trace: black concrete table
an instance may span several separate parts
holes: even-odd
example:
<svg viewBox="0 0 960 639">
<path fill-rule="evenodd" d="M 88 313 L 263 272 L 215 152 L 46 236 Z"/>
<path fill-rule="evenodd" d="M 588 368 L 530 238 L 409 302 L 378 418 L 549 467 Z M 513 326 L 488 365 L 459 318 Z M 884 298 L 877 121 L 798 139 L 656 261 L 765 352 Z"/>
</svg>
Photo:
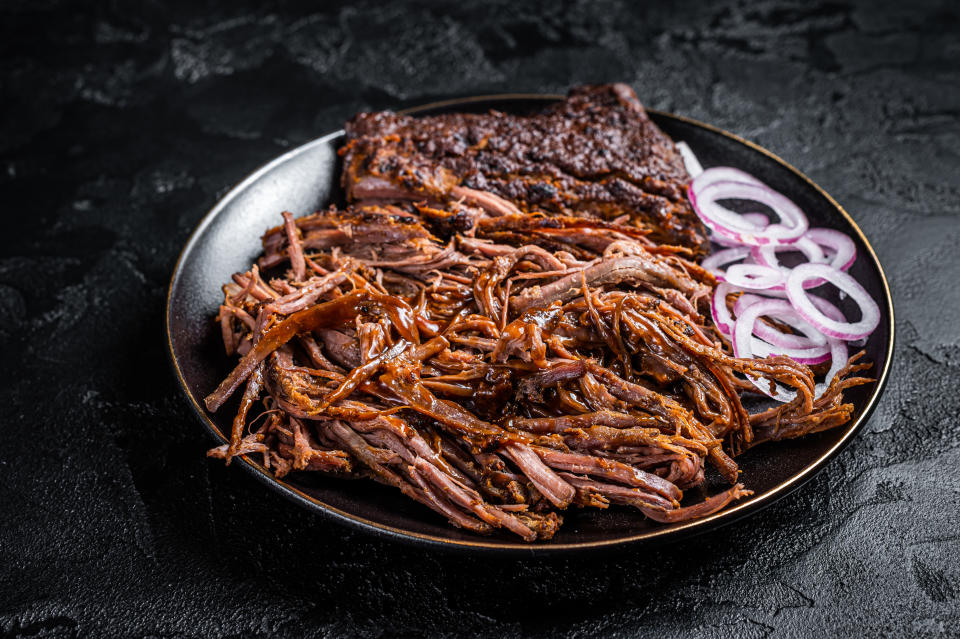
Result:
<svg viewBox="0 0 960 639">
<path fill-rule="evenodd" d="M 891 2 L 878 3 L 730 2 L 630 10 L 627 4 L 601 2 L 518 4 L 510 0 L 478 6 L 344 4 L 321 9 L 304 2 L 254 3 L 236 13 L 151 2 L 80 7 L 54 1 L 3 3 L 0 13 L 0 202 L 4 225 L 0 267 L 0 631 L 3 636 L 543 636 L 796 636 L 805 634 L 936 635 L 955 632 L 960 603 L 960 426 L 960 284 L 960 45 L 957 3 Z M 455 95 L 514 91 L 561 92 L 575 83 L 629 81 L 648 105 L 710 122 L 760 143 L 806 172 L 845 205 L 872 241 L 892 280 L 899 338 L 891 381 L 878 410 L 857 440 L 814 481 L 756 517 L 688 542 L 582 558 L 510 561 L 445 556 L 376 540 L 326 522 L 278 498 L 246 474 L 203 457 L 209 442 L 180 397 L 165 356 L 160 314 L 170 270 L 192 227 L 224 191 L 259 164 L 334 127 L 357 110 L 415 104 Z"/>
</svg>

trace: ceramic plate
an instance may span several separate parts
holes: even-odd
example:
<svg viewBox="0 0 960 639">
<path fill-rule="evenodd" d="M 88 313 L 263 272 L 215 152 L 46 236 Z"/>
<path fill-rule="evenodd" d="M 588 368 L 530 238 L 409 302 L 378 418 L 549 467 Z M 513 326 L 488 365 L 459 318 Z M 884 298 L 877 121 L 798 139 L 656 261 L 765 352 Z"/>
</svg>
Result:
<svg viewBox="0 0 960 639">
<path fill-rule="evenodd" d="M 564 512 L 564 523 L 554 540 L 528 545 L 505 533 L 485 538 L 451 527 L 440 515 L 377 483 L 301 474 L 278 480 L 251 458 L 236 462 L 271 489 L 331 520 L 402 541 L 477 552 L 552 553 L 668 539 L 688 534 L 706 532 L 753 513 L 801 486 L 818 472 L 858 433 L 876 404 L 887 377 L 893 345 L 894 324 L 891 297 L 883 271 L 867 239 L 842 207 L 813 182 L 775 155 L 732 134 L 690 119 L 650 110 L 650 117 L 674 140 L 687 142 L 705 166 L 727 165 L 745 170 L 788 196 L 806 212 L 812 226 L 834 228 L 849 234 L 857 244 L 858 257 L 850 272 L 879 303 L 883 319 L 865 346 L 876 382 L 848 391 L 847 400 L 856 404 L 855 416 L 845 427 L 800 439 L 763 445 L 738 457 L 744 482 L 755 494 L 707 518 L 670 525 L 656 524 L 630 508 L 614 507 L 607 510 L 574 509 Z M 167 301 L 166 326 L 169 350 L 175 374 L 202 424 L 218 443 L 224 442 L 233 414 L 229 408 L 211 416 L 200 402 L 223 379 L 235 363 L 224 355 L 214 316 L 222 299 L 221 287 L 234 272 L 246 270 L 261 251 L 260 235 L 280 222 L 280 211 L 289 210 L 301 217 L 342 199 L 339 183 L 340 166 L 337 150 L 344 141 L 344 131 L 336 131 L 299 147 L 268 163 L 236 186 L 203 218 L 184 248 L 173 273 Z M 559 96 L 511 95 L 474 97 L 432 104 L 405 111 L 416 115 L 452 111 L 482 112 L 491 109 L 514 113 L 531 112 Z M 717 482 L 705 488 L 712 493 L 723 487 Z"/>
</svg>

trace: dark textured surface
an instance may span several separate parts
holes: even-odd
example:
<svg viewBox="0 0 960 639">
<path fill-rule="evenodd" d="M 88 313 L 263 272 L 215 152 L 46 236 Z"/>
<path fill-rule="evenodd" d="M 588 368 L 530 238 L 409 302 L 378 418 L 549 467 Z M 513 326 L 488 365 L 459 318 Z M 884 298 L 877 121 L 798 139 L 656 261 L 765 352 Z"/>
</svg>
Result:
<svg viewBox="0 0 960 639">
<path fill-rule="evenodd" d="M 955 633 L 960 597 L 960 480 L 960 398 L 954 388 L 960 376 L 960 266 L 956 247 L 960 239 L 960 71 L 960 19 L 952 3 L 792 4 L 766 1 L 627 10 L 626 5 L 588 2 L 439 10 L 423 3 L 383 10 L 360 4 L 325 9 L 286 2 L 238 13 L 146 3 L 133 10 L 109 4 L 80 10 L 53 2 L 5 3 L 0 10 L 0 197 L 6 227 L 0 259 L 0 400 L 6 408 L 0 430 L 0 632 L 13 636 L 224 636 L 269 634 L 331 636 L 746 636 L 824 634 L 938 635 Z M 203 458 L 208 440 L 182 400 L 165 360 L 160 318 L 169 271 L 192 226 L 228 187 L 264 161 L 332 127 L 359 109 L 418 103 L 449 95 L 507 91 L 561 91 L 575 82 L 627 80 L 649 105 L 707 121 L 755 140 L 799 167 L 843 203 L 872 241 L 890 276 L 898 312 L 898 349 L 888 390 L 862 435 L 813 482 L 764 513 L 705 537 L 659 548 L 552 561 L 502 561 L 451 557 L 384 543 L 327 523 L 272 495 L 247 475 Z"/>
</svg>

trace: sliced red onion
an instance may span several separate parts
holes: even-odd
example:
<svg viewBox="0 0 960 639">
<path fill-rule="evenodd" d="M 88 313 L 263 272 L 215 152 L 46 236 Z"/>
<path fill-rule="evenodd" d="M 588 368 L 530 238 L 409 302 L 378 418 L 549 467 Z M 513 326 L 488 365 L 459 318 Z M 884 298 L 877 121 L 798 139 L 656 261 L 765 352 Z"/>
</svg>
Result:
<svg viewBox="0 0 960 639">
<path fill-rule="evenodd" d="M 750 249 L 747 247 L 737 247 L 718 251 L 705 258 L 701 264 L 702 267 L 718 275 L 718 279 L 722 279 L 722 272 L 721 267 L 730 263 L 741 260 L 750 255 Z"/>
<path fill-rule="evenodd" d="M 849 356 L 847 344 L 844 340 L 835 338 L 830 338 L 829 342 L 831 349 L 830 355 L 832 360 L 831 366 L 826 375 L 822 386 L 818 384 L 815 389 L 815 397 L 819 398 L 839 371 L 848 363 Z"/>
<path fill-rule="evenodd" d="M 736 286 L 758 290 L 763 290 L 778 287 L 783 288 L 785 277 L 783 273 L 778 269 L 758 264 L 736 264 L 729 267 L 724 275 L 724 280 Z M 727 249 L 731 251 L 736 249 Z"/>
<path fill-rule="evenodd" d="M 748 174 L 730 167 L 715 167 L 702 172 L 684 155 L 684 160 L 694 178 L 688 190 L 690 202 L 711 233 L 711 241 L 724 247 L 705 260 L 703 266 L 714 273 L 720 281 L 712 298 L 711 313 L 718 331 L 731 339 L 735 356 L 743 358 L 785 355 L 802 364 L 817 364 L 833 359 L 824 382 L 816 386 L 816 397 L 820 397 L 848 360 L 847 340 L 862 344 L 879 323 L 880 314 L 878 305 L 854 279 L 844 273 L 856 260 L 856 245 L 850 237 L 833 229 L 809 228 L 806 218 L 793 202 Z M 851 297 L 859 306 L 862 318 L 857 322 L 847 322 L 842 312 L 829 301 L 805 291 L 827 283 L 837 286 L 840 299 Z M 780 220 L 772 225 L 767 214 L 756 212 L 739 214 L 718 203 L 726 199 L 754 200 L 770 207 Z M 766 380 L 749 378 L 762 392 L 782 402 L 790 401 L 796 394 L 778 385 L 772 393 Z M 790 250 L 802 252 L 809 262 L 790 269 L 779 262 L 777 253 Z M 763 315 L 788 325 L 798 333 L 784 333 L 768 322 L 757 321 Z M 741 293 L 734 306 L 734 320 L 725 301 L 731 291 Z"/>
<path fill-rule="evenodd" d="M 737 320 L 734 327 L 732 344 L 735 356 L 739 358 L 749 358 L 753 356 L 751 339 L 754 325 L 759 317 L 769 312 L 793 310 L 788 302 L 781 300 L 765 300 L 750 305 Z"/>
<path fill-rule="evenodd" d="M 788 270 L 778 260 L 776 253 L 780 251 L 797 251 L 802 252 L 810 263 L 826 263 L 827 259 L 817 243 L 808 238 L 810 231 L 791 245 L 769 245 L 761 247 L 751 247 L 751 254 L 754 260 L 760 264 L 779 269 Z"/>
<path fill-rule="evenodd" d="M 763 296 L 766 298 L 780 298 L 785 300 L 787 297 L 784 284 L 782 284 L 771 288 L 736 287 L 737 291 L 751 294 L 755 294 Z"/>
<path fill-rule="evenodd" d="M 751 254 L 753 260 L 761 264 L 779 268 L 788 274 L 790 269 L 781 265 L 776 256 L 776 252 L 783 251 L 796 250 L 802 252 L 810 263 L 827 263 L 840 270 L 846 270 L 852 265 L 856 258 L 856 248 L 853 240 L 843 233 L 831 229 L 817 228 L 810 228 L 798 241 L 791 245 L 770 245 L 762 247 L 752 247 Z M 824 280 L 820 278 L 815 278 L 804 283 L 804 289 L 810 289 L 815 288 L 823 284 Z M 820 247 L 832 248 L 832 255 L 827 255 Z"/>
<path fill-rule="evenodd" d="M 751 344 L 754 357 L 766 357 L 776 355 L 781 355 L 789 357 L 798 363 L 808 365 L 819 364 L 831 359 L 831 346 L 826 344 L 804 348 L 790 348 L 773 345 L 754 336 Z M 764 325 L 758 321 L 754 328 Z"/>
<path fill-rule="evenodd" d="M 681 141 L 676 143 L 677 150 L 678 150 L 684 163 L 686 169 L 691 178 L 694 178 L 703 172 L 702 166 L 690 147 L 685 142 Z"/>
<path fill-rule="evenodd" d="M 689 200 L 704 223 L 717 235 L 752 246 L 794 242 L 808 229 L 808 222 L 802 212 L 792 201 L 743 172 L 727 167 L 719 167 L 706 170 L 693 180 L 689 188 Z M 718 204 L 721 199 L 740 199 L 757 201 L 770 207 L 780 219 L 780 223 L 770 224 L 761 230 L 757 230 L 757 225 L 745 219 L 740 215 Z"/>
<path fill-rule="evenodd" d="M 738 242 L 724 238 L 715 234 L 710 234 L 710 241 L 713 243 L 726 248 L 740 247 L 743 245 Z"/>
<path fill-rule="evenodd" d="M 732 285 L 725 283 L 719 283 L 715 289 L 711 302 L 711 313 L 715 325 L 722 334 L 729 338 L 732 334 L 734 321 L 728 309 L 726 301 L 728 295 L 733 289 Z"/>
<path fill-rule="evenodd" d="M 823 298 L 813 294 L 807 293 L 807 296 L 820 311 L 829 318 L 836 321 L 842 322 L 846 321 L 842 311 L 829 301 Z"/>
<path fill-rule="evenodd" d="M 841 339 L 831 337 L 827 339 L 831 347 L 831 354 L 832 364 L 825 377 L 824 383 L 816 386 L 815 397 L 819 398 L 823 393 L 837 373 L 847 364 L 849 357 L 848 346 L 847 342 Z M 818 296 L 811 294 L 806 295 L 820 311 L 829 318 L 838 321 L 845 321 L 843 314 L 837 307 L 830 302 Z M 861 342 L 865 343 L 865 337 L 852 343 Z"/>
<path fill-rule="evenodd" d="M 769 219 L 764 213 L 745 213 L 740 215 L 744 220 L 754 225 L 758 231 L 765 229 L 769 224 Z M 725 238 L 716 234 L 711 234 L 710 239 L 713 242 L 724 247 L 740 247 L 744 245 L 741 242 Z"/>
<path fill-rule="evenodd" d="M 789 302 L 782 300 L 768 300 L 751 304 L 735 323 L 732 339 L 733 350 L 735 357 L 749 359 L 754 357 L 753 346 L 753 328 L 760 316 L 773 312 L 788 312 L 793 310 Z M 771 392 L 768 380 L 760 379 L 747 375 L 748 379 L 763 393 L 783 403 L 791 401 L 796 394 L 785 390 L 779 386 L 775 386 L 775 392 Z"/>
<path fill-rule="evenodd" d="M 867 336 L 878 326 L 880 319 L 879 307 L 862 286 L 846 273 L 824 264 L 804 264 L 794 268 L 786 280 L 786 291 L 789 299 L 799 314 L 811 324 L 827 336 L 845 340 L 856 340 Z M 804 283 L 815 278 L 821 278 L 847 294 L 859 306 L 862 317 L 858 322 L 839 321 L 829 317 L 815 305 L 804 289 Z"/>
<path fill-rule="evenodd" d="M 774 346 L 779 348 L 804 349 L 824 346 L 828 340 L 824 335 L 797 316 L 796 320 L 781 318 L 777 318 L 782 322 L 800 330 L 806 329 L 803 335 L 784 333 L 778 330 L 773 326 L 759 321 L 754 327 L 754 334 Z"/>
<path fill-rule="evenodd" d="M 789 349 L 807 349 L 815 347 L 822 347 L 828 343 L 828 338 L 802 318 L 791 305 L 789 312 L 771 312 L 766 314 L 799 331 L 800 335 L 782 332 L 772 325 L 758 321 L 753 328 L 753 332 L 757 337 L 778 348 Z M 744 313 L 747 307 L 755 303 L 766 301 L 770 299 L 751 294 L 741 294 L 734 305 L 733 312 L 738 317 Z"/>
<path fill-rule="evenodd" d="M 804 237 L 821 247 L 826 247 L 833 250 L 834 255 L 828 259 L 818 260 L 810 259 L 811 262 L 823 261 L 828 263 L 836 269 L 845 271 L 856 261 L 856 245 L 850 237 L 839 231 L 823 228 L 809 228 Z"/>
<path fill-rule="evenodd" d="M 752 293 L 742 293 L 737 299 L 734 305 L 733 310 L 734 315 L 738 316 L 742 314 L 748 306 L 754 303 L 768 299 Z"/>
<path fill-rule="evenodd" d="M 766 228 L 770 223 L 768 216 L 766 214 L 757 212 L 758 213 L 744 213 L 740 215 L 744 220 L 753 224 L 760 229 Z"/>
<path fill-rule="evenodd" d="M 809 229 L 806 234 L 793 244 L 787 245 L 771 245 L 751 248 L 751 257 L 755 262 L 780 269 L 785 275 L 789 275 L 791 269 L 780 264 L 776 256 L 776 252 L 796 250 L 803 253 L 807 258 L 809 263 L 830 263 L 837 268 L 841 268 L 840 264 L 844 264 L 843 271 L 852 263 L 847 261 L 851 249 L 855 251 L 852 241 L 841 233 L 824 229 Z M 842 248 L 833 258 L 829 257 L 821 250 L 820 245 L 808 237 L 815 231 L 828 231 L 832 233 L 837 233 L 849 242 L 849 247 L 844 246 L 843 240 L 836 239 L 835 245 Z M 804 289 L 816 288 L 824 283 L 824 279 L 817 278 L 804 282 Z"/>
</svg>

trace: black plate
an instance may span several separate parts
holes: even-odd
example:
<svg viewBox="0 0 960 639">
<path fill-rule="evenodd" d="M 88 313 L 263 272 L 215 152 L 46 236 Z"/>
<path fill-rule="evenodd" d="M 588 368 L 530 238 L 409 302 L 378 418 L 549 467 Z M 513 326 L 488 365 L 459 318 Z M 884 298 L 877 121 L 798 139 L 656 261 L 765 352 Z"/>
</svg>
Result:
<svg viewBox="0 0 960 639">
<path fill-rule="evenodd" d="M 671 538 L 712 529 L 764 508 L 809 480 L 855 436 L 875 406 L 887 378 L 893 346 L 894 327 L 892 301 L 884 273 L 867 239 L 842 207 L 805 176 L 772 153 L 722 130 L 683 117 L 650 111 L 651 118 L 675 140 L 687 142 L 705 166 L 728 165 L 745 170 L 790 197 L 807 213 L 812 225 L 838 229 L 855 238 L 859 257 L 850 272 L 879 303 L 883 319 L 865 347 L 878 381 L 851 391 L 848 398 L 857 406 L 854 419 L 844 427 L 802 439 L 760 446 L 738 458 L 744 483 L 756 494 L 708 518 L 672 525 L 655 524 L 631 509 L 573 510 L 564 513 L 565 523 L 553 541 L 528 545 L 505 534 L 486 538 L 452 528 L 438 515 L 392 490 L 371 482 L 308 476 L 277 480 L 253 460 L 244 458 L 241 465 L 273 490 L 328 518 L 381 535 L 420 544 L 489 552 L 557 552 Z M 261 251 L 259 238 L 267 228 L 278 224 L 280 211 L 289 210 L 299 216 L 308 214 L 340 198 L 338 149 L 345 137 L 340 130 L 308 143 L 270 162 L 235 187 L 206 215 L 188 241 L 175 267 L 169 290 L 166 314 L 167 339 L 174 370 L 195 412 L 212 436 L 223 443 L 233 415 L 227 406 L 214 416 L 202 409 L 201 399 L 215 388 L 233 365 L 224 355 L 213 317 L 222 298 L 221 287 L 234 272 L 246 270 Z M 432 104 L 406 111 L 421 114 L 449 111 L 481 111 L 530 112 L 558 96 L 511 95 L 475 97 Z"/>
</svg>

